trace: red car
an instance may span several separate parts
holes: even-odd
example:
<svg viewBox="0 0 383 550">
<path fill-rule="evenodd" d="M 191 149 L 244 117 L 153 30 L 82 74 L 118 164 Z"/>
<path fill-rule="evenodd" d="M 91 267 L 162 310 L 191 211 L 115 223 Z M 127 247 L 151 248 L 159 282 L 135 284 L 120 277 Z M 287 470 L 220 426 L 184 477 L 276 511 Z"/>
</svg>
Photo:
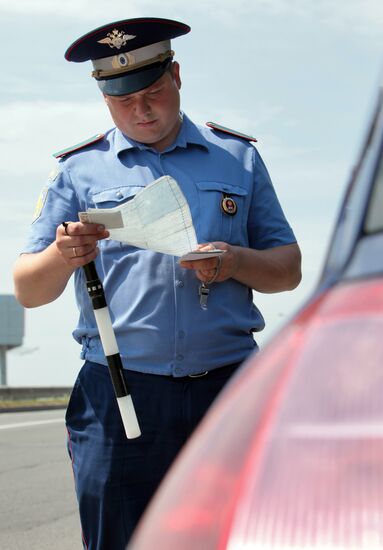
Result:
<svg viewBox="0 0 383 550">
<path fill-rule="evenodd" d="M 383 548 L 383 153 L 383 93 L 382 89 L 366 140 L 348 187 L 332 239 L 320 284 L 306 305 L 261 352 L 247 361 L 215 403 L 166 477 L 139 526 L 130 547 L 134 550 L 263 550 L 273 549 L 370 550 Z"/>
</svg>

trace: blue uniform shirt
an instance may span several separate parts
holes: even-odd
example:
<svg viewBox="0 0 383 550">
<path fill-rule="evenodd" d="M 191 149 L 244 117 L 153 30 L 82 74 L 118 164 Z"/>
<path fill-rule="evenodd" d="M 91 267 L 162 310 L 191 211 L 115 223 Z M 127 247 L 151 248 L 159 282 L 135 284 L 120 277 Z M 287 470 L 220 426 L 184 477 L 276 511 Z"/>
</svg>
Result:
<svg viewBox="0 0 383 550">
<path fill-rule="evenodd" d="M 265 167 L 256 149 L 245 140 L 195 125 L 185 115 L 179 134 L 173 145 L 161 153 L 126 137 L 117 129 L 112 129 L 98 142 L 67 155 L 59 163 L 59 172 L 50 182 L 42 211 L 31 227 L 25 252 L 34 253 L 42 250 L 55 240 L 57 226 L 63 221 L 78 221 L 78 211 L 85 211 L 90 207 L 109 208 L 128 200 L 154 180 L 164 175 L 170 175 L 177 181 L 189 203 L 199 244 L 217 241 L 257 249 L 265 249 L 296 242 L 292 231 L 285 218 Z M 175 257 L 137 248 L 112 240 L 99 241 L 100 253 L 96 260 L 96 266 L 103 284 L 124 367 L 143 372 L 180 376 L 201 372 L 244 360 L 256 346 L 252 332 L 264 329 L 264 318 L 253 303 L 252 289 L 232 279 L 211 285 L 207 311 L 201 308 L 198 293 L 199 283 L 193 271 L 180 268 Z M 83 269 L 75 271 L 76 298 L 80 314 L 74 337 L 82 346 L 82 358 L 106 364 L 91 303 L 87 293 Z M 232 217 L 221 210 L 221 202 L 225 193 L 233 198 L 237 206 L 237 213 Z"/>
</svg>

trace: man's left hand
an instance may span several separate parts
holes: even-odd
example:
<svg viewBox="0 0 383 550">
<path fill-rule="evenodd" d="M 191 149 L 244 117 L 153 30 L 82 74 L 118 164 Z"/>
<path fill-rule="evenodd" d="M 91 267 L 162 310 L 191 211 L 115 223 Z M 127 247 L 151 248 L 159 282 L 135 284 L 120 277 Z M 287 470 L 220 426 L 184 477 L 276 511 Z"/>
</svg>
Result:
<svg viewBox="0 0 383 550">
<path fill-rule="evenodd" d="M 238 266 L 238 260 L 235 247 L 223 242 L 212 242 L 214 243 L 200 244 L 198 247 L 197 251 L 207 251 L 216 249 L 225 250 L 225 253 L 213 258 L 180 262 L 180 266 L 187 269 L 195 270 L 196 276 L 199 280 L 205 283 L 216 282 L 221 282 L 234 276 Z"/>
</svg>

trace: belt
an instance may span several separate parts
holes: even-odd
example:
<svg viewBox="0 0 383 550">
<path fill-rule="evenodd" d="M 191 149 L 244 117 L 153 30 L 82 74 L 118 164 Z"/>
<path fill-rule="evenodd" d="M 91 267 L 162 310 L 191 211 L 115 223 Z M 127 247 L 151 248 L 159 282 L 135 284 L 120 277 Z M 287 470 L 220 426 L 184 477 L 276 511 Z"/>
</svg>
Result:
<svg viewBox="0 0 383 550">
<path fill-rule="evenodd" d="M 227 371 L 229 373 L 237 369 L 241 364 L 242 363 L 236 363 L 232 364 L 217 368 L 210 371 L 204 371 L 200 373 L 187 375 L 187 377 L 192 378 L 198 378 L 207 376 L 210 374 L 217 374 L 217 373 L 221 374 Z"/>
</svg>

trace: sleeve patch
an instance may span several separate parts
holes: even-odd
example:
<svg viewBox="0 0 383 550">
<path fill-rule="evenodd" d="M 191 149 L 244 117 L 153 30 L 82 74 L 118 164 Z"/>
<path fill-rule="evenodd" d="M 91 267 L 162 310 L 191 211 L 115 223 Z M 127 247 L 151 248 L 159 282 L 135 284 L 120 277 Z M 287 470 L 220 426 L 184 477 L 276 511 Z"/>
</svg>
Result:
<svg viewBox="0 0 383 550">
<path fill-rule="evenodd" d="M 49 189 L 49 185 L 45 185 L 41 191 L 35 207 L 32 223 L 36 221 L 40 216 L 46 201 Z"/>
<path fill-rule="evenodd" d="M 237 137 L 244 139 L 248 141 L 257 142 L 257 139 L 247 134 L 242 133 L 232 129 L 225 127 L 214 122 L 208 121 L 210 122 L 206 122 L 206 125 L 211 129 L 220 131 L 232 136 Z"/>
</svg>

